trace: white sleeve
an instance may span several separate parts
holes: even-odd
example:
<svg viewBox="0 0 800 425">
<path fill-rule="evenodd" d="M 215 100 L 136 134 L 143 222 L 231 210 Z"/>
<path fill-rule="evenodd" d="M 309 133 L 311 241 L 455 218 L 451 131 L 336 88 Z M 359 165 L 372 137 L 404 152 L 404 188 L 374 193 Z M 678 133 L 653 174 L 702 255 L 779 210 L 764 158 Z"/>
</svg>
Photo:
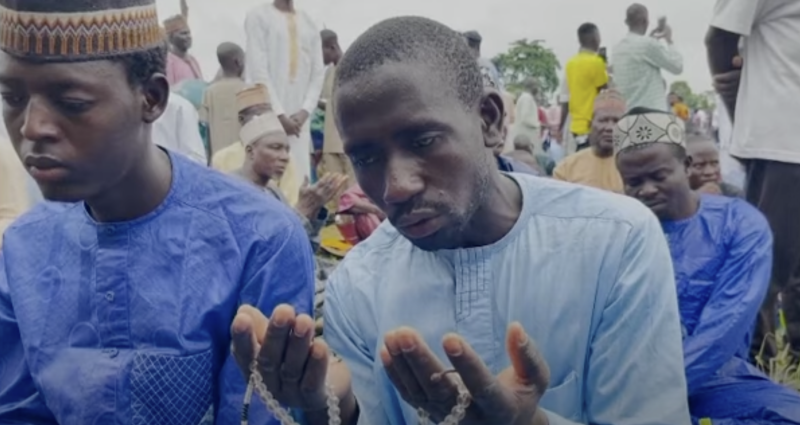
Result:
<svg viewBox="0 0 800 425">
<path fill-rule="evenodd" d="M 194 161 L 203 164 L 207 164 L 207 157 L 206 152 L 200 132 L 199 121 L 199 116 L 196 110 L 188 105 L 182 105 L 179 109 L 177 127 L 177 134 L 180 151 Z"/>
<path fill-rule="evenodd" d="M 714 9 L 711 26 L 719 29 L 744 36 L 749 36 L 758 18 L 764 0 L 717 0 Z"/>
<path fill-rule="evenodd" d="M 267 41 L 267 34 L 265 30 L 268 24 L 263 16 L 259 15 L 258 9 L 253 9 L 247 15 L 245 21 L 246 44 L 245 67 L 246 79 L 248 83 L 255 83 L 265 85 L 270 95 L 270 102 L 274 111 L 278 115 L 285 115 L 286 111 L 276 95 L 275 85 L 272 78 L 269 74 L 269 55 Z"/>
<path fill-rule="evenodd" d="M 562 80 L 562 82 L 559 95 L 559 102 L 562 103 L 568 103 L 569 101 L 570 96 L 569 91 L 566 74 L 565 74 Z"/>
<path fill-rule="evenodd" d="M 318 106 L 323 87 L 325 80 L 325 67 L 324 63 L 321 38 L 315 26 L 312 26 L 315 35 L 311 47 L 311 74 L 307 92 L 303 104 L 303 109 L 308 112 L 309 116 L 313 115 Z M 306 18 L 310 22 L 310 18 Z"/>
</svg>

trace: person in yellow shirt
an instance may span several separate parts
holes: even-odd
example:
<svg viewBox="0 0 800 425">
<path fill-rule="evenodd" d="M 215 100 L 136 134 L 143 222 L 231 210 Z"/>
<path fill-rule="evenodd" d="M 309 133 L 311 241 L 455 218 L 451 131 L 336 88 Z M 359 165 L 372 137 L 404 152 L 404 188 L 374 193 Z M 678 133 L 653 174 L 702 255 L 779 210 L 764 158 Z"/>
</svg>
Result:
<svg viewBox="0 0 800 425">
<path fill-rule="evenodd" d="M 243 126 L 253 119 L 272 110 L 269 101 L 269 97 L 265 86 L 258 84 L 237 92 L 236 102 L 239 124 Z M 245 160 L 245 147 L 241 141 L 237 141 L 232 144 L 220 150 L 213 155 L 211 164 L 213 168 L 224 173 L 231 173 L 241 168 Z M 295 176 L 293 162 L 290 158 L 282 177 L 278 180 L 277 185 L 290 205 L 294 205 L 298 202 L 300 187 L 302 182 L 298 182 Z"/>
<path fill-rule="evenodd" d="M 2 245 L 2 236 L 6 229 L 12 224 L 15 219 L 26 211 L 30 205 L 30 200 L 26 190 L 26 173 L 20 161 L 9 140 L 7 140 L 0 136 L 0 248 Z"/>
<path fill-rule="evenodd" d="M 569 114 L 571 118 L 571 124 L 569 129 L 576 141 L 578 150 L 588 147 L 588 136 L 590 132 L 595 98 L 601 89 L 605 87 L 609 81 L 606 62 L 598 53 L 601 41 L 599 30 L 595 24 L 585 23 L 579 27 L 578 32 L 579 41 L 581 46 L 580 52 L 566 63 L 565 74 L 569 96 Z"/>
<path fill-rule="evenodd" d="M 614 156 L 613 130 L 617 123 L 626 112 L 626 104 L 624 98 L 617 92 L 613 90 L 605 90 L 596 97 L 593 107 L 593 116 L 589 138 L 590 149 L 584 149 L 565 158 L 555 169 L 553 175 L 554 179 L 593 187 L 618 193 L 624 193 L 624 187 L 620 174 L 617 169 Z"/>
<path fill-rule="evenodd" d="M 673 113 L 680 118 L 685 122 L 688 122 L 690 118 L 690 111 L 688 106 L 684 101 L 682 97 L 673 92 L 669 94 L 669 102 L 671 106 Z"/>
</svg>

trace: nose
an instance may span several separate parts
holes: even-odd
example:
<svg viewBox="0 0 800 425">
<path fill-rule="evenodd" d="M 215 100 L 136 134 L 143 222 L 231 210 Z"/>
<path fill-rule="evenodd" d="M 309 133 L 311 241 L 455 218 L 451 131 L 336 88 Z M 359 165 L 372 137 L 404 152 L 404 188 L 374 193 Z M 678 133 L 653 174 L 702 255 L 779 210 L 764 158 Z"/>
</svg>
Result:
<svg viewBox="0 0 800 425">
<path fill-rule="evenodd" d="M 25 113 L 24 122 L 21 129 L 21 133 L 24 139 L 32 141 L 49 141 L 57 139 L 59 134 L 58 127 L 55 122 L 54 115 L 44 100 L 35 98 L 31 98 L 28 104 Z"/>
<path fill-rule="evenodd" d="M 383 200 L 386 205 L 399 204 L 405 203 L 424 190 L 424 183 L 420 173 L 420 168 L 412 158 L 401 157 L 388 160 Z"/>
<path fill-rule="evenodd" d="M 639 191 L 639 196 L 643 198 L 651 198 L 655 196 L 658 192 L 657 188 L 653 183 L 645 182 L 641 187 Z"/>
</svg>

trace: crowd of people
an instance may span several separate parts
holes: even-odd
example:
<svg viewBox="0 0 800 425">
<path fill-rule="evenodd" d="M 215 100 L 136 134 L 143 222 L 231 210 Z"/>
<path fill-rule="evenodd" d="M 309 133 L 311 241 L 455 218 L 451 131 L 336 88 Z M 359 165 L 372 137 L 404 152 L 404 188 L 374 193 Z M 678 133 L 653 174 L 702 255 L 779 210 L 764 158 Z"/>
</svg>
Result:
<svg viewBox="0 0 800 425">
<path fill-rule="evenodd" d="M 394 17 L 371 26 L 343 52 L 334 31 L 320 28 L 291 0 L 265 1 L 245 15 L 246 46 L 223 41 L 217 48 L 220 71 L 208 82 L 193 55 L 186 1 L 180 14 L 160 21 L 154 0 L 0 0 L 0 93 L 7 138 L 0 145 L 0 424 L 289 424 L 652 425 L 800 425 L 800 392 L 773 380 L 755 365 L 754 354 L 799 356 L 778 348 L 800 349 L 800 201 L 789 190 L 800 170 L 800 150 L 791 143 L 790 122 L 800 90 L 800 3 L 792 0 L 717 0 L 705 43 L 721 116 L 731 123 L 731 135 L 713 132 L 709 111 L 691 110 L 678 94 L 670 93 L 662 72 L 681 74 L 684 65 L 665 17 L 653 24 L 647 7 L 633 3 L 624 14 L 629 33 L 610 50 L 604 49 L 599 27 L 589 22 L 576 29 L 579 51 L 567 62 L 558 100 L 550 106 L 535 75 L 525 77 L 514 94 L 497 65 L 482 56 L 480 32 L 461 32 L 423 17 Z M 723 178 L 726 156 L 744 170 L 744 182 Z"/>
</svg>

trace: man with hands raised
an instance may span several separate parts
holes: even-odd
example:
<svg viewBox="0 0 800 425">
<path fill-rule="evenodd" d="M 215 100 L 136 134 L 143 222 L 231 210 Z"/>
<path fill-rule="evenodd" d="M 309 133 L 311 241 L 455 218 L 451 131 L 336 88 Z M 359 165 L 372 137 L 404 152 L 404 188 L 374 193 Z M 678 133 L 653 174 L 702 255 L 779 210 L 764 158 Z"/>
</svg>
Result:
<svg viewBox="0 0 800 425">
<path fill-rule="evenodd" d="M 361 188 L 388 218 L 370 237 L 352 250 L 330 278 L 326 289 L 325 342 L 312 341 L 311 318 L 280 305 L 268 318 L 251 307 L 242 307 L 232 326 L 236 359 L 248 378 L 254 362 L 266 388 L 305 424 L 328 424 L 326 401 L 332 394 L 338 399 L 341 424 L 417 424 L 420 418 L 473 425 L 564 424 L 667 425 L 690 423 L 682 358 L 679 314 L 669 251 L 657 220 L 641 205 L 624 197 L 555 181 L 498 172 L 490 148 L 501 142 L 504 111 L 499 93 L 483 87 L 481 74 L 460 34 L 424 17 L 399 17 L 378 23 L 355 41 L 339 64 L 336 85 L 337 123 Z M 331 350 L 343 361 L 329 361 Z"/>
</svg>

